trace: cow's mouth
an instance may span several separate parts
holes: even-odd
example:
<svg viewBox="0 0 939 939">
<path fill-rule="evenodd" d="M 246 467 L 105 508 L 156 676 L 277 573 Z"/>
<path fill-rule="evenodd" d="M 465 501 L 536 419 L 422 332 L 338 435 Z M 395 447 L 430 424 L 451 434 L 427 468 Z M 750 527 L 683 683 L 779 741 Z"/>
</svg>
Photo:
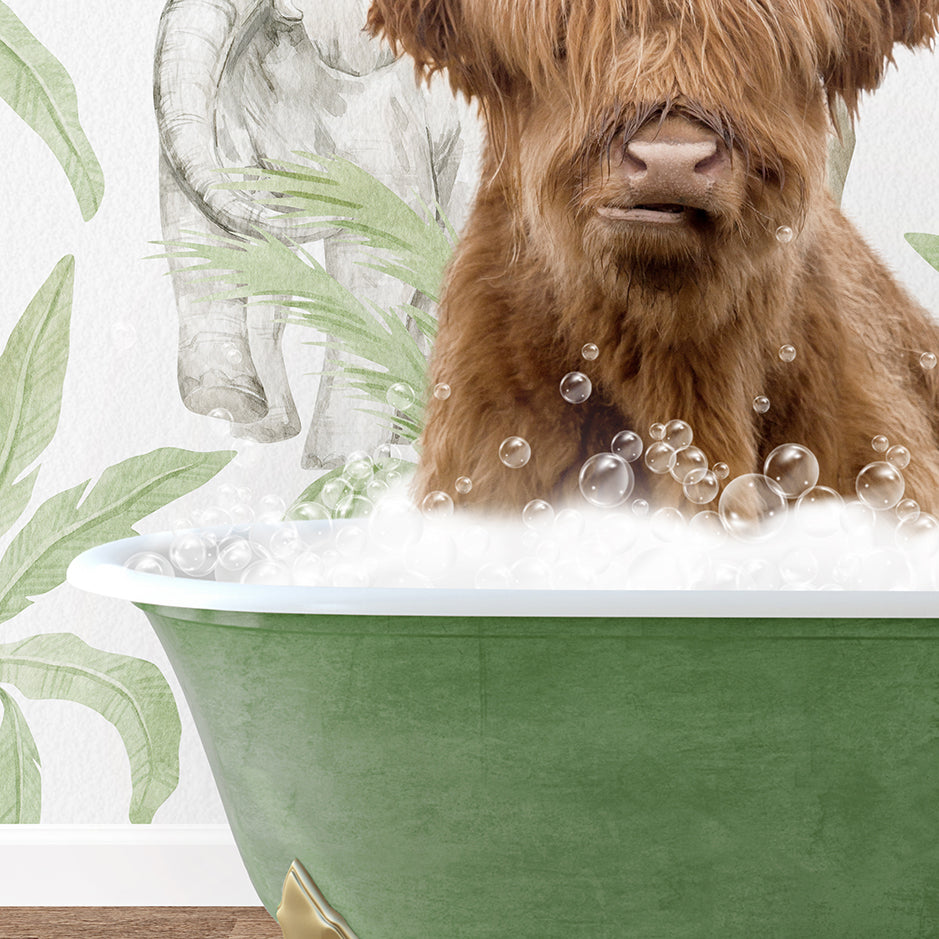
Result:
<svg viewBox="0 0 939 939">
<path fill-rule="evenodd" d="M 618 221 L 629 221 L 660 224 L 673 224 L 683 222 L 693 210 L 690 206 L 676 203 L 649 203 L 626 207 L 614 205 L 606 205 L 598 207 L 597 211 L 599 215 L 607 219 Z"/>
</svg>

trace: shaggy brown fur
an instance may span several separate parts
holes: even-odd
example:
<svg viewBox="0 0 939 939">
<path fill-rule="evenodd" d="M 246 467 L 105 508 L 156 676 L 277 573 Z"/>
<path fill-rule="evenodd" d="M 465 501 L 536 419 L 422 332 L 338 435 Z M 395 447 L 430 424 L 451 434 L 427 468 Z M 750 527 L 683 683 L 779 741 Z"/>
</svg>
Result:
<svg viewBox="0 0 939 939">
<path fill-rule="evenodd" d="M 535 497 L 558 498 L 575 489 L 580 464 L 628 426 L 646 437 L 650 424 L 678 417 L 688 422 L 709 460 L 729 463 L 732 476 L 760 471 L 767 452 L 783 442 L 802 442 L 820 459 L 821 483 L 852 494 L 856 472 L 875 458 L 870 438 L 882 433 L 914 454 L 905 475 L 908 495 L 934 510 L 939 506 L 939 381 L 918 364 L 922 351 L 939 352 L 939 331 L 927 313 L 906 294 L 837 208 L 825 185 L 825 163 L 830 107 L 840 95 L 854 112 L 860 92 L 877 86 L 894 44 L 927 45 L 934 35 L 939 0 L 373 0 L 368 27 L 414 58 L 422 75 L 446 68 L 454 88 L 478 99 L 487 122 L 488 146 L 478 200 L 448 273 L 430 381 L 452 386 L 448 400 L 430 399 L 419 476 L 419 491 L 446 490 L 461 504 L 516 509 Z M 702 158 L 676 182 L 664 181 L 642 199 L 643 143 L 701 145 Z M 580 369 L 592 379 L 595 392 L 583 405 L 568 405 L 557 392 L 562 375 Z M 507 469 L 496 456 L 502 439 L 517 434 L 531 442 L 532 458 L 524 470 Z M 676 504 L 681 489 L 669 476 L 647 479 L 656 501 Z M 474 480 L 470 494 L 456 495 L 453 482 L 463 474 Z M 598 344 L 600 357 L 586 363 L 579 352 L 587 341 Z M 797 348 L 795 362 L 781 362 L 776 351 L 786 342 Z M 766 415 L 755 414 L 751 401 L 764 393 L 772 404 Z M 796 231 L 790 244 L 774 237 L 779 225 Z M 662 225 L 664 202 L 681 221 Z M 649 222 L 635 206 L 652 202 Z"/>
</svg>

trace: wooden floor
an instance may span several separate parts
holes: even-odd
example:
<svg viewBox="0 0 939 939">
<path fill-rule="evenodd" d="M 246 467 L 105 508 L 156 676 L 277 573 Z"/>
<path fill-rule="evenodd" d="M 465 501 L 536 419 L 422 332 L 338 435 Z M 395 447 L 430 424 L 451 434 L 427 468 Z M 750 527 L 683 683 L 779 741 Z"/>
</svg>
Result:
<svg viewBox="0 0 939 939">
<path fill-rule="evenodd" d="M 283 939 L 280 927 L 263 907 L 72 907 L 60 908 L 0 907 L 0 939 Z"/>
</svg>

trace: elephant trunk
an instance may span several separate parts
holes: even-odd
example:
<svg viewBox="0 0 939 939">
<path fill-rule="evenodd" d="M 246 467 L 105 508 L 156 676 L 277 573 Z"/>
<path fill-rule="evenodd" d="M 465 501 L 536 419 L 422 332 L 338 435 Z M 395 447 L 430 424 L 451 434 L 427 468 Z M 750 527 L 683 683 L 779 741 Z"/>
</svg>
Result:
<svg viewBox="0 0 939 939">
<path fill-rule="evenodd" d="M 300 228 L 244 193 L 216 188 L 224 178 L 220 173 L 215 116 L 220 81 L 235 39 L 270 15 L 297 22 L 303 15 L 284 0 L 169 0 L 161 17 L 154 62 L 154 100 L 161 146 L 169 169 L 187 196 L 209 219 L 232 233 L 250 235 L 260 230 L 288 240 L 300 236 Z"/>
</svg>

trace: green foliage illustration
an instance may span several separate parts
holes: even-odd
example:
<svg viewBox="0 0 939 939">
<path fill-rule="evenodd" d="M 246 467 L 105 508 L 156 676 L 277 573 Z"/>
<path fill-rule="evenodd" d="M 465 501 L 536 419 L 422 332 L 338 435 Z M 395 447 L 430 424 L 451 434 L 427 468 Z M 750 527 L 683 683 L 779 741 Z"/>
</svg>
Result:
<svg viewBox="0 0 939 939">
<path fill-rule="evenodd" d="M 104 182 L 101 167 L 79 122 L 75 89 L 69 75 L 60 63 L 29 31 L 4 2 L 0 1 L 0 95 L 28 125 L 39 134 L 64 169 L 86 221 L 94 216 L 103 198 Z"/>
<path fill-rule="evenodd" d="M 209 481 L 233 458 L 232 452 L 199 453 L 164 447 L 105 468 L 94 484 L 89 479 L 42 502 L 29 518 L 24 519 L 41 467 L 36 463 L 54 437 L 58 425 L 68 354 L 75 262 L 66 255 L 56 265 L 10 333 L 0 363 L 0 536 L 13 534 L 0 560 L 0 623 L 7 621 L 64 581 L 67 565 L 82 549 L 133 534 L 136 521 Z M 129 820 L 146 824 L 178 784 L 180 720 L 171 689 L 157 667 L 148 661 L 92 648 L 72 633 L 48 633 L 0 645 L 0 823 L 39 823 L 42 789 L 40 756 L 19 697 L 76 702 L 97 711 L 118 729 L 129 759 L 132 787 Z M 74 87 L 64 70 L 0 1 L 0 94 L 42 137 L 65 168 L 85 219 L 95 214 L 103 195 L 103 180 L 97 160 L 78 121 Z"/>
<path fill-rule="evenodd" d="M 431 341 L 436 333 L 436 319 L 415 303 L 386 310 L 358 299 L 297 244 L 286 243 L 260 231 L 251 239 L 231 237 L 165 243 L 167 256 L 192 262 L 188 270 L 205 285 L 205 299 L 248 298 L 248 302 L 276 302 L 284 307 L 286 322 L 308 326 L 331 337 L 326 341 L 368 365 L 343 364 L 342 373 L 351 395 L 362 401 L 361 410 L 388 421 L 401 441 L 416 441 L 423 426 L 423 398 L 427 381 L 426 356 L 415 333 Z M 309 222 L 311 229 L 321 229 L 324 221 L 340 229 L 344 237 L 363 248 L 361 264 L 395 277 L 432 303 L 438 300 L 444 269 L 453 250 L 456 234 L 437 208 L 415 212 L 405 201 L 364 170 L 347 160 L 299 154 L 308 164 L 278 163 L 272 167 L 231 170 L 227 174 L 244 178 L 218 185 L 248 191 L 297 225 Z M 332 517 L 343 517 L 366 503 L 362 499 L 370 484 L 396 477 L 411 467 L 393 457 L 376 463 L 370 474 L 354 479 L 344 478 L 341 467 L 320 477 L 297 498 L 295 506 L 319 501 Z M 396 385 L 404 385 L 414 393 L 414 404 L 389 415 L 383 409 Z"/>
</svg>

